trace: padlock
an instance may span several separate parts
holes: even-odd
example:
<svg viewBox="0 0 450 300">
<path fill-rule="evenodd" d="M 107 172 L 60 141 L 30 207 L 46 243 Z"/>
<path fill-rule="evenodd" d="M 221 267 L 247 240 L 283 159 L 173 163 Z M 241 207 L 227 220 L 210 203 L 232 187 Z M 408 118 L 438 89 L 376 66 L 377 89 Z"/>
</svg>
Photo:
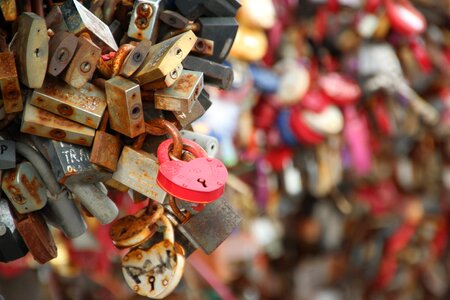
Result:
<svg viewBox="0 0 450 300">
<path fill-rule="evenodd" d="M 13 212 L 14 222 L 16 227 L 23 239 L 34 259 L 36 261 L 43 264 L 57 257 L 57 250 L 54 239 L 44 218 L 39 212 L 33 212 L 25 214 L 16 213 L 12 208 Z"/>
<path fill-rule="evenodd" d="M 46 14 L 45 19 L 47 28 L 51 29 L 54 32 L 65 32 L 68 30 L 66 25 L 59 5 L 55 5 L 51 7 L 50 11 Z"/>
<path fill-rule="evenodd" d="M 168 74 L 172 71 L 186 58 L 196 41 L 196 36 L 192 31 L 188 31 L 179 35 L 152 46 L 151 47 L 146 59 L 139 70 L 138 70 L 132 78 L 140 84 L 144 84 L 158 79 Z"/>
<path fill-rule="evenodd" d="M 27 133 L 70 143 L 87 146 L 91 145 L 93 141 L 95 133 L 94 129 L 83 126 L 77 123 L 53 114 L 32 105 L 30 99 L 26 103 L 22 119 L 21 132 Z"/>
<path fill-rule="evenodd" d="M 305 110 L 301 113 L 304 123 L 314 131 L 322 135 L 327 135 L 336 134 L 342 131 L 344 125 L 344 121 L 343 116 L 340 110 L 335 105 L 329 105 L 318 113 L 313 111 Z"/>
<path fill-rule="evenodd" d="M 233 208 L 223 196 L 213 202 L 208 204 L 199 212 L 189 217 L 175 215 L 176 217 L 168 215 L 167 216 L 174 224 L 179 231 L 195 248 L 199 248 L 207 254 L 211 254 L 236 228 L 238 228 L 242 220 L 241 216 Z M 187 251 L 186 256 L 189 256 L 192 252 Z M 188 247 L 191 251 L 195 249 Z M 180 216 L 184 219 L 179 220 Z"/>
<path fill-rule="evenodd" d="M 64 183 L 69 189 L 80 201 L 83 206 L 93 216 L 102 224 L 108 224 L 114 221 L 117 216 L 118 216 L 119 212 L 118 208 L 114 202 L 94 184 L 72 183 Z"/>
<path fill-rule="evenodd" d="M 0 9 L 3 15 L 4 20 L 7 22 L 11 22 L 16 20 L 17 18 L 17 12 L 16 1 L 14 0 L 4 0 L 0 2 Z"/>
<path fill-rule="evenodd" d="M 195 121 L 199 119 L 205 112 L 206 111 L 199 100 L 195 100 L 189 113 L 187 113 L 180 111 L 178 111 L 166 112 L 171 114 L 183 128 L 191 124 Z M 171 115 L 167 117 L 170 119 Z"/>
<path fill-rule="evenodd" d="M 318 83 L 323 92 L 333 101 L 336 105 L 343 106 L 357 102 L 361 96 L 362 92 L 358 84 L 354 81 L 341 74 L 337 73 L 330 73 L 320 77 Z"/>
<path fill-rule="evenodd" d="M 6 199 L 0 199 L 0 262 L 4 262 L 4 263 L 18 259 L 24 256 L 28 253 L 28 249 L 18 231 L 14 223 L 14 220 Z"/>
<path fill-rule="evenodd" d="M 139 0 L 135 1 L 130 21 L 127 35 L 131 38 L 139 40 L 148 40 L 154 43 L 156 39 L 158 32 L 158 21 L 160 12 L 161 4 L 161 0 Z"/>
<path fill-rule="evenodd" d="M 210 203 L 218 199 L 223 193 L 228 174 L 227 170 L 221 161 L 213 158 L 208 158 L 206 152 L 197 144 L 187 139 L 182 139 L 183 143 L 196 158 L 190 161 L 170 160 L 170 148 L 173 143 L 173 139 L 168 139 L 160 144 L 158 148 L 157 155 L 160 166 L 156 180 L 159 186 L 169 194 L 179 199 L 190 202 L 199 203 Z"/>
<path fill-rule="evenodd" d="M 16 160 L 15 143 L 14 141 L 11 141 L 0 139 L 0 170 L 10 169 L 15 168 L 16 164 Z"/>
<path fill-rule="evenodd" d="M 130 52 L 123 62 L 119 75 L 127 78 L 132 76 L 144 62 L 150 50 L 152 42 L 145 40 L 143 40 Z"/>
<path fill-rule="evenodd" d="M 79 35 L 84 32 L 88 32 L 93 35 L 96 44 L 102 44 L 112 51 L 117 51 L 118 47 L 111 32 L 106 24 L 103 22 L 80 3 L 75 0 L 68 0 L 60 7 L 65 21 L 70 32 Z"/>
<path fill-rule="evenodd" d="M 106 96 L 108 105 L 109 119 L 109 123 L 112 129 L 129 137 L 133 138 L 143 133 L 145 130 L 140 89 L 139 85 L 129 80 L 118 76 L 116 76 L 105 82 Z"/>
<path fill-rule="evenodd" d="M 189 23 L 189 19 L 186 18 L 179 13 L 175 11 L 169 10 L 165 10 L 160 13 L 159 18 L 161 21 L 170 26 L 174 28 L 180 29 L 184 29 Z"/>
<path fill-rule="evenodd" d="M 90 162 L 107 170 L 113 172 L 116 170 L 118 161 L 122 147 L 122 143 L 119 137 L 106 132 L 107 123 L 109 119 L 109 114 L 107 110 L 103 116 L 102 122 L 100 126 L 99 130 L 97 130 L 91 150 L 90 158 Z"/>
<path fill-rule="evenodd" d="M 100 57 L 101 53 L 101 49 L 95 44 L 84 36 L 80 36 L 78 39 L 77 49 L 69 65 L 66 69 L 62 74 L 62 77 L 67 83 L 76 88 L 80 88 L 88 82 L 92 77 L 96 69 L 97 63 Z M 67 1 L 64 3 L 68 3 L 72 1 Z"/>
<path fill-rule="evenodd" d="M 47 190 L 40 176 L 30 162 L 21 162 L 15 169 L 5 172 L 2 179 L 2 189 L 14 207 L 19 213 L 23 214 L 39 210 L 45 206 L 47 202 Z"/>
<path fill-rule="evenodd" d="M 175 244 L 173 227 L 165 215 L 161 215 L 162 226 L 164 226 L 164 233 L 163 240 L 147 249 L 135 248 L 128 252 L 122 259 L 122 269 L 124 277 L 129 287 L 135 291 L 139 295 L 155 299 L 162 299 L 175 289 L 179 282 L 183 273 L 185 261 L 184 250 Z"/>
<path fill-rule="evenodd" d="M 233 71 L 230 67 L 202 58 L 189 55 L 182 61 L 183 67 L 187 70 L 191 70 L 201 72 L 203 73 L 204 81 L 207 84 L 213 85 L 218 87 L 222 89 L 229 89 L 233 81 Z"/>
<path fill-rule="evenodd" d="M 390 22 L 393 28 L 400 33 L 406 35 L 416 35 L 422 33 L 426 28 L 426 20 L 424 16 L 407 0 L 386 0 L 385 3 L 386 12 Z"/>
<path fill-rule="evenodd" d="M 192 0 L 175 0 L 176 5 L 181 14 L 192 20 L 199 18 L 200 16 L 217 17 L 232 17 L 236 16 L 237 11 L 241 6 L 240 2 L 236 0 L 214 0 L 210 1 Z"/>
<path fill-rule="evenodd" d="M 109 180 L 112 176 L 112 174 L 99 168 L 90 162 L 90 149 L 82 146 L 54 140 L 38 138 L 35 141 L 39 140 L 40 145 L 40 149 L 45 151 L 54 174 L 59 183 L 63 184 L 74 183 L 94 183 Z"/>
<path fill-rule="evenodd" d="M 41 17 L 33 13 L 25 12 L 20 15 L 18 27 L 17 40 L 14 45 L 14 48 L 17 49 L 17 60 L 20 79 L 22 83 L 30 88 L 39 88 L 43 83 L 47 68 L 48 58 L 48 43 L 47 28 L 45 24 L 45 20 Z"/>
<path fill-rule="evenodd" d="M 148 83 L 141 86 L 142 90 L 156 90 L 163 89 L 167 88 L 171 86 L 180 78 L 182 74 L 183 68 L 182 64 L 179 64 L 175 69 L 165 76 L 157 80 Z"/>
<path fill-rule="evenodd" d="M 162 204 L 167 194 L 156 184 L 156 177 L 159 167 L 155 157 L 149 153 L 139 150 L 140 147 L 135 142 L 134 147 L 126 146 L 123 149 L 118 162 L 116 171 L 113 174 L 113 179 L 126 186 Z"/>
<path fill-rule="evenodd" d="M 172 86 L 164 89 L 156 90 L 154 95 L 155 101 L 155 108 L 164 110 L 175 111 L 180 111 L 186 113 L 190 112 L 195 100 L 196 100 L 203 89 L 203 74 L 199 72 L 184 70 L 181 75 Z"/>
<path fill-rule="evenodd" d="M 77 46 L 78 41 L 77 37 L 73 34 L 65 31 L 61 31 L 56 33 L 49 41 L 49 55 L 48 68 L 47 72 L 54 76 L 58 75 L 65 69 L 72 59 L 75 53 Z"/>
<path fill-rule="evenodd" d="M 126 216 L 117 220 L 111 225 L 109 233 L 111 240 L 118 249 L 135 247 L 147 241 L 154 235 L 158 228 L 156 223 L 161 217 L 164 211 L 163 206 L 157 203 L 152 203 L 151 205 L 140 210 L 135 214 Z"/>
<path fill-rule="evenodd" d="M 106 96 L 104 91 L 90 83 L 87 83 L 78 90 L 60 79 L 54 77 L 48 76 L 44 82 L 41 88 L 34 90 L 31 99 L 31 104 L 52 113 L 95 129 L 99 126 L 102 116 L 106 108 Z"/>
<path fill-rule="evenodd" d="M 182 136 L 183 137 L 192 141 L 200 145 L 206 152 L 209 157 L 216 157 L 217 154 L 219 150 L 219 141 L 215 137 L 187 130 L 181 130 L 180 132 Z"/>
<path fill-rule="evenodd" d="M 202 38 L 212 40 L 214 41 L 214 47 L 212 56 L 207 58 L 218 63 L 222 63 L 228 55 L 230 51 L 237 33 L 238 27 L 238 23 L 235 18 L 231 17 L 205 17 L 207 18 L 201 17 L 197 21 L 200 25 L 200 29 L 197 35 Z"/>
<path fill-rule="evenodd" d="M 35 168 L 48 189 L 47 197 L 47 204 L 43 209 L 47 209 L 47 214 L 58 228 L 60 228 L 67 237 L 72 238 L 78 237 L 86 231 L 87 227 L 74 203 L 69 198 L 67 191 L 58 184 L 54 175 L 47 161 L 34 149 L 30 146 L 20 142 L 16 142 L 16 152 L 32 163 Z"/>
<path fill-rule="evenodd" d="M 0 87 L 2 95 L 3 103 L 4 108 L 6 113 L 19 112 L 23 110 L 23 105 L 22 94 L 20 88 L 16 67 L 14 56 L 14 52 L 0 52 L 0 61 L 2 62 L 0 65 Z"/>
</svg>

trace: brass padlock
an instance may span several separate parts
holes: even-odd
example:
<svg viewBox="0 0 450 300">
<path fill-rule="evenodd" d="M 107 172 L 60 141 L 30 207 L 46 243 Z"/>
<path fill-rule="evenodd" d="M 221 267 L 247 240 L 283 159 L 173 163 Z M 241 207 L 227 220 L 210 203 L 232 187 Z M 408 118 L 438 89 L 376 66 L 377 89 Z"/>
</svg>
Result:
<svg viewBox="0 0 450 300">
<path fill-rule="evenodd" d="M 58 78 L 48 76 L 44 82 L 42 87 L 34 90 L 31 99 L 31 104 L 63 117 L 90 127 L 96 129 L 99 125 L 103 114 L 106 108 L 106 96 L 103 90 L 88 82 L 79 89 L 74 88 Z"/>
<path fill-rule="evenodd" d="M 158 20 L 160 12 L 160 8 L 161 0 L 137 0 L 134 4 L 133 10 L 131 14 L 131 17 L 128 30 L 128 36 L 135 39 L 140 40 L 148 40 L 152 42 L 156 41 L 158 30 Z"/>
<path fill-rule="evenodd" d="M 79 35 L 84 32 L 88 32 L 93 35 L 96 44 L 102 44 L 110 50 L 117 51 L 118 47 L 111 32 L 106 24 L 76 0 L 68 0 L 60 7 L 66 24 L 70 32 Z"/>
<path fill-rule="evenodd" d="M 108 106 L 109 118 L 109 122 L 112 129 L 129 137 L 133 138 L 141 134 L 145 131 L 140 88 L 138 84 L 119 76 L 116 76 L 105 82 L 106 94 Z"/>
<path fill-rule="evenodd" d="M 130 52 L 123 62 L 119 75 L 127 78 L 133 75 L 144 62 L 150 50 L 152 42 L 145 40 L 143 40 Z"/>
<path fill-rule="evenodd" d="M 23 101 L 18 78 L 14 56 L 14 52 L 0 52 L 0 85 L 5 112 L 8 113 L 19 112 L 23 110 Z"/>
<path fill-rule="evenodd" d="M 92 77 L 96 69 L 97 61 L 99 60 L 101 53 L 101 49 L 94 43 L 83 36 L 80 36 L 78 39 L 77 49 L 73 58 L 71 62 L 63 74 L 63 79 L 69 84 L 76 88 L 80 88 L 89 81 Z M 69 0 L 64 3 L 70 2 Z"/>
<path fill-rule="evenodd" d="M 182 74 L 174 84 L 168 88 L 155 91 L 155 107 L 158 109 L 173 111 L 180 111 L 186 113 L 190 112 L 195 100 L 197 99 L 203 89 L 203 73 L 194 71 L 183 70 Z"/>
<path fill-rule="evenodd" d="M 26 12 L 19 15 L 19 20 L 17 36 L 17 40 L 14 45 L 14 49 L 17 49 L 17 55 L 19 75 L 22 83 L 30 88 L 40 88 L 44 80 L 47 68 L 48 58 L 48 42 L 47 29 L 44 18 L 41 17 L 33 13 Z"/>
<path fill-rule="evenodd" d="M 92 163 L 113 172 L 116 170 L 118 161 L 122 147 L 122 143 L 119 137 L 106 132 L 107 123 L 109 119 L 109 114 L 107 110 L 103 117 L 99 130 L 97 130 L 91 150 L 90 159 L 91 163 Z"/>
<path fill-rule="evenodd" d="M 39 210 L 43 208 L 47 202 L 47 190 L 40 176 L 30 162 L 22 162 L 14 169 L 6 171 L 2 179 L 2 189 L 12 204 L 19 213 L 23 214 Z"/>
<path fill-rule="evenodd" d="M 95 130 L 72 121 L 61 117 L 31 105 L 30 100 L 27 100 L 22 118 L 21 131 L 22 132 L 49 138 L 57 140 L 80 145 L 89 146 L 92 144 L 95 134 Z"/>
<path fill-rule="evenodd" d="M 119 161 L 117 165 L 117 169 L 113 174 L 113 179 L 150 198 L 161 203 L 163 203 L 167 193 L 159 187 L 156 182 L 156 177 L 159 169 L 159 165 L 155 156 L 149 153 L 139 150 L 141 147 L 140 142 L 144 142 L 145 134 L 134 143 L 133 147 L 125 146 L 122 151 Z"/>
<path fill-rule="evenodd" d="M 203 56 L 212 56 L 214 51 L 214 41 L 210 39 L 202 38 L 198 37 L 196 42 L 192 50 L 192 53 Z"/>
<path fill-rule="evenodd" d="M 136 73 L 133 77 L 138 83 L 143 84 L 156 80 L 168 74 L 176 68 L 190 52 L 196 41 L 197 37 L 191 30 L 184 33 L 154 45 L 150 49 L 149 53 L 141 68 Z"/>
<path fill-rule="evenodd" d="M 64 31 L 60 31 L 55 34 L 50 40 L 49 45 L 49 54 L 48 69 L 48 73 L 54 76 L 59 75 L 67 66 L 70 62 L 74 55 L 76 50 L 78 41 L 77 37 L 73 34 Z"/>
<path fill-rule="evenodd" d="M 154 90 L 163 89 L 167 88 L 171 86 L 178 80 L 182 73 L 183 69 L 183 68 L 182 64 L 179 64 L 175 69 L 165 76 L 157 80 L 148 83 L 141 86 L 142 90 Z"/>
</svg>

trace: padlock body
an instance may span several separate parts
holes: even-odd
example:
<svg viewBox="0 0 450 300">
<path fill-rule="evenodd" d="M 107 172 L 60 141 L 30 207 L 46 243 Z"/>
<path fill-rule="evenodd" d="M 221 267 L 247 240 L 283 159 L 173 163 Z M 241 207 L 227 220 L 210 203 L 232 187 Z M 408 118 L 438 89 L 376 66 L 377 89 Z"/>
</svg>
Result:
<svg viewBox="0 0 450 300">
<path fill-rule="evenodd" d="M 131 147 L 125 146 L 122 151 L 116 170 L 113 175 L 113 179 L 130 188 L 160 203 L 163 203 L 166 195 L 166 192 L 161 189 L 156 183 L 156 177 L 159 167 L 155 157 L 143 151 L 135 150 Z"/>
<path fill-rule="evenodd" d="M 135 39 L 140 40 L 147 40 L 155 42 L 157 36 L 159 20 L 158 21 L 161 0 L 139 0 L 134 2 L 134 7 L 132 12 L 128 30 L 128 36 Z"/>
<path fill-rule="evenodd" d="M 4 262 L 4 263 L 16 260 L 24 256 L 28 253 L 28 249 L 19 233 L 16 228 L 10 209 L 8 205 L 8 200 L 4 199 L 0 199 L 0 262 Z"/>
<path fill-rule="evenodd" d="M 27 133 L 40 136 L 75 144 L 87 146 L 91 145 L 93 141 L 95 133 L 93 129 L 56 115 L 31 105 L 30 101 L 26 101 L 24 112 L 22 119 L 21 132 Z"/>
<path fill-rule="evenodd" d="M 23 110 L 23 103 L 16 66 L 13 52 L 0 52 L 0 59 L 1 62 L 0 67 L 0 86 L 3 103 L 6 114 L 7 113 L 19 112 Z"/>
<path fill-rule="evenodd" d="M 55 114 L 79 123 L 95 129 L 99 126 L 103 114 L 106 108 L 106 95 L 102 90 L 91 84 L 87 83 L 79 89 L 77 89 L 56 78 L 49 76 L 46 79 L 42 87 L 34 90 L 31 99 L 31 104 Z"/>
<path fill-rule="evenodd" d="M 16 163 L 16 159 L 15 142 L 13 141 L 4 140 L 0 140 L 0 170 L 10 169 L 15 168 Z"/>
<path fill-rule="evenodd" d="M 145 128 L 142 105 L 140 88 L 138 84 L 119 76 L 116 76 L 105 82 L 105 84 L 109 115 L 109 122 L 112 129 L 129 137 L 133 138 L 145 132 Z"/>
<path fill-rule="evenodd" d="M 145 40 L 143 40 L 132 50 L 124 61 L 122 65 L 121 69 L 119 73 L 122 76 L 127 78 L 133 75 L 144 62 L 150 50 L 152 42 Z"/>
<path fill-rule="evenodd" d="M 103 131 L 97 131 L 94 140 L 91 151 L 90 158 L 91 163 L 92 163 L 108 170 L 109 171 L 114 172 L 117 167 L 117 162 L 118 162 L 122 145 L 120 138 L 116 136 L 110 134 Z"/>
<path fill-rule="evenodd" d="M 10 201 L 18 212 L 23 214 L 39 210 L 44 207 L 47 202 L 47 196 L 46 194 L 47 190 L 41 178 L 33 166 L 30 162 L 22 162 L 14 169 L 5 172 L 2 181 L 2 189 Z"/>
</svg>

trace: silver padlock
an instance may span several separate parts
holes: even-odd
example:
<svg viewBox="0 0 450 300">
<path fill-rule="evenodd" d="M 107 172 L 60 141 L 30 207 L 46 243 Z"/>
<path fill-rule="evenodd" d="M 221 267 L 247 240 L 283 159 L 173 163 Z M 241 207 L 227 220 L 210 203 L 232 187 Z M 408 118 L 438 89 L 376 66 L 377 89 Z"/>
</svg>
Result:
<svg viewBox="0 0 450 300">
<path fill-rule="evenodd" d="M 36 170 L 30 162 L 22 162 L 14 169 L 5 172 L 2 181 L 2 189 L 12 204 L 19 213 L 22 214 L 28 213 L 42 209 L 47 202 L 47 190 L 42 180 Z"/>
<path fill-rule="evenodd" d="M 198 213 L 193 215 L 186 220 L 180 221 L 171 216 L 171 220 L 181 233 L 185 235 L 186 239 L 195 247 L 197 246 L 207 254 L 211 254 L 241 223 L 242 219 L 241 217 L 228 202 L 225 197 L 222 197 L 207 205 Z M 186 256 L 192 253 L 187 252 Z"/>
<path fill-rule="evenodd" d="M 74 202 L 70 200 L 68 192 L 59 185 L 47 161 L 43 158 L 41 154 L 25 143 L 17 142 L 16 145 L 16 151 L 30 162 L 31 162 L 40 175 L 48 190 L 47 197 L 47 214 L 51 217 L 52 223 L 58 226 L 68 238 L 75 238 L 86 232 L 87 226 L 76 206 Z"/>
<path fill-rule="evenodd" d="M 131 14 L 131 19 L 129 23 L 128 33 L 127 33 L 129 37 L 140 40 L 149 40 L 155 42 L 157 37 L 158 29 L 158 22 L 160 11 L 160 6 L 161 0 L 137 0 L 134 4 L 133 10 Z"/>
<path fill-rule="evenodd" d="M 24 256 L 28 253 L 28 249 L 18 231 L 16 228 L 12 214 L 8 205 L 8 201 L 5 199 L 0 199 L 0 262 L 6 262 L 13 261 L 20 258 Z"/>
<path fill-rule="evenodd" d="M 100 189 L 94 184 L 88 184 L 70 183 L 66 184 L 66 185 L 72 193 L 76 195 L 84 207 L 102 224 L 108 224 L 115 220 L 118 215 L 119 211 L 115 203 Z"/>
<path fill-rule="evenodd" d="M 46 155 L 48 158 L 52 169 L 59 183 L 63 184 L 70 183 L 94 183 L 109 180 L 113 174 L 101 169 L 90 162 L 90 150 L 85 147 L 77 145 L 43 138 L 39 138 L 41 146 L 39 146 L 40 150 L 45 149 Z"/>
<path fill-rule="evenodd" d="M 209 157 L 216 157 L 217 154 L 219 150 L 219 143 L 217 139 L 217 138 L 199 133 L 187 130 L 181 130 L 180 132 L 183 137 L 193 141 L 200 145 L 207 153 Z"/>
</svg>

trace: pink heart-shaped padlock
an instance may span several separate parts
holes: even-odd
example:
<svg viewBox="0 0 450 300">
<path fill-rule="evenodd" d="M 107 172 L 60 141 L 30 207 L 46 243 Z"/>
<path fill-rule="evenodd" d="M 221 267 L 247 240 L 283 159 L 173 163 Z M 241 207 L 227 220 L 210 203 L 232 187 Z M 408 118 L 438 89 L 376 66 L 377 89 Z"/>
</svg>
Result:
<svg viewBox="0 0 450 300">
<path fill-rule="evenodd" d="M 187 139 L 183 139 L 183 145 L 189 147 L 189 151 L 198 157 L 190 161 L 170 160 L 169 153 L 173 141 L 169 139 L 160 144 L 158 148 L 157 154 L 160 165 L 157 177 L 157 182 L 160 187 L 168 193 L 176 198 L 190 202 L 201 203 L 209 203 L 214 201 L 222 196 L 228 176 L 228 171 L 222 162 L 214 158 L 207 157 L 206 153 L 199 145 L 192 141 Z"/>
</svg>

